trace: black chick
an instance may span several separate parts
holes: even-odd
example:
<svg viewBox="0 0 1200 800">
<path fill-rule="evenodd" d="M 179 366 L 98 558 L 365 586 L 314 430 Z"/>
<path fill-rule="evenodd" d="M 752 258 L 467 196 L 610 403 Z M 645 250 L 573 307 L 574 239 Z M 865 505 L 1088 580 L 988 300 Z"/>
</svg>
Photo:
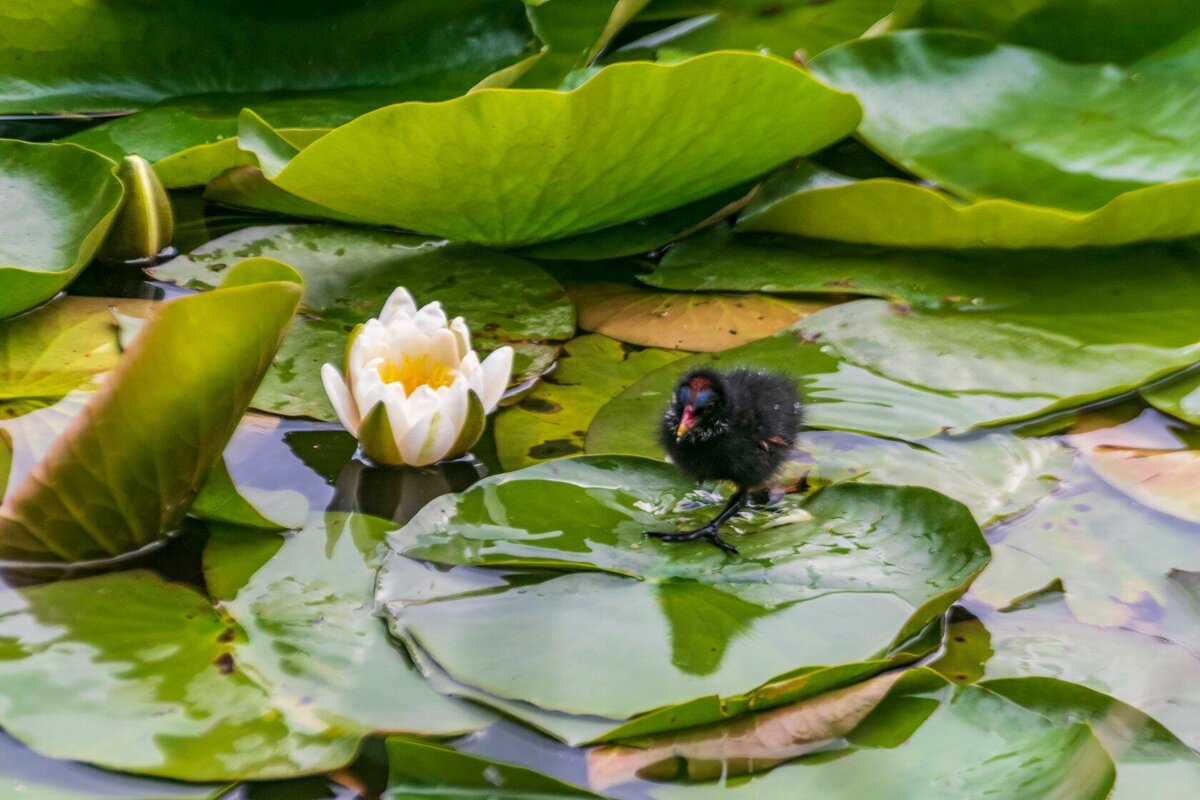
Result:
<svg viewBox="0 0 1200 800">
<path fill-rule="evenodd" d="M 792 380 L 781 375 L 744 369 L 725 372 L 697 369 L 686 374 L 678 384 L 661 422 L 660 440 L 664 448 L 683 472 L 697 481 L 724 480 L 733 482 L 738 488 L 717 518 L 699 529 L 679 532 L 646 532 L 652 536 L 671 543 L 706 538 L 727 552 L 737 553 L 736 548 L 718 536 L 719 527 L 746 506 L 750 491 L 764 486 L 786 461 L 802 424 L 802 402 Z"/>
</svg>

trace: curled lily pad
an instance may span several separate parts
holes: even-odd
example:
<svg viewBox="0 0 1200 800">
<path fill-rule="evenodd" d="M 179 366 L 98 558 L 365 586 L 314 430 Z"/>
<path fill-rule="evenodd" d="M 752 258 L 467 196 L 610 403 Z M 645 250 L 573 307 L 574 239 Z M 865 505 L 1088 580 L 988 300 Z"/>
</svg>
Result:
<svg viewBox="0 0 1200 800">
<path fill-rule="evenodd" d="M 1142 389 L 1141 394 L 1155 408 L 1194 425 L 1200 425 L 1200 375 L 1190 373 L 1173 380 Z"/>
<path fill-rule="evenodd" d="M 872 674 L 888 664 L 913 658 L 904 646 L 937 619 L 986 561 L 988 552 L 976 525 L 962 505 L 925 489 L 850 485 L 831 487 L 804 501 L 792 497 L 775 509 L 756 512 L 732 524 L 743 558 L 731 560 L 714 548 L 674 547 L 645 540 L 643 530 L 695 522 L 711 511 L 674 467 L 644 459 L 588 457 L 550 462 L 481 481 L 465 493 L 435 500 L 389 541 L 395 551 L 384 566 L 378 598 L 392 617 L 395 634 L 458 681 L 502 700 L 523 702 L 548 711 L 602 718 L 609 730 L 591 738 L 621 737 L 712 722 L 752 709 L 771 707 Z M 433 582 L 399 580 L 411 558 L 446 565 L 491 568 Z M 521 577 L 503 571 L 523 568 L 552 571 Z M 555 642 L 552 658 L 543 649 L 546 642 Z"/>
<path fill-rule="evenodd" d="M 580 328 L 636 345 L 671 349 L 710 352 L 724 350 L 774 334 L 794 324 L 809 314 L 827 307 L 828 303 L 773 297 L 765 295 L 691 294 L 653 291 L 623 284 L 588 283 L 570 285 L 568 289 L 577 309 Z"/>
<path fill-rule="evenodd" d="M 517 469 L 541 461 L 584 452 L 584 434 L 599 408 L 644 374 L 685 355 L 676 351 L 655 349 L 636 350 L 604 336 L 588 335 L 567 342 L 554 372 L 543 379 L 533 391 L 513 407 L 498 414 L 495 421 L 496 451 L 505 470 Z"/>
<path fill-rule="evenodd" d="M 384 231 L 316 224 L 252 227 L 215 239 L 189 254 L 148 270 L 154 278 L 205 291 L 218 285 L 225 272 L 241 259 L 267 255 L 293 265 L 306 281 L 301 317 L 284 342 L 253 402 L 254 407 L 272 413 L 336 420 L 319 378 L 323 363 L 340 363 L 352 326 L 378 314 L 388 296 L 398 285 L 407 287 L 419 302 L 441 301 L 448 314 L 464 316 L 479 349 L 486 350 L 504 343 L 518 344 L 517 376 L 520 381 L 541 374 L 548 366 L 546 341 L 567 339 L 575 333 L 575 310 L 561 285 L 536 264 L 518 257 L 471 246 Z"/>
<path fill-rule="evenodd" d="M 1 722 L 5 729 L 40 753 L 126 771 L 192 780 L 262 779 L 325 772 L 352 761 L 364 735 L 378 729 L 447 735 L 475 728 L 487 717 L 429 690 L 393 647 L 370 609 L 372 555 L 388 523 L 359 516 L 329 515 L 288 539 L 236 529 L 219 530 L 206 554 L 206 567 L 219 577 L 211 585 L 221 604 L 216 605 L 190 587 L 165 582 L 150 572 L 134 571 L 45 585 L 5 594 L 0 619 Z M 60 698 L 62 705 L 41 702 L 47 695 Z M 71 724 L 62 725 L 65 708 Z"/>
<path fill-rule="evenodd" d="M 389 762 L 388 790 L 383 796 L 384 800 L 418 800 L 425 797 L 447 797 L 449 791 L 460 797 L 485 797 L 489 800 L 565 800 L 569 798 L 589 798 L 599 800 L 599 795 L 529 769 L 461 752 L 432 743 L 396 737 L 387 739 Z"/>
<path fill-rule="evenodd" d="M 292 156 L 243 140 L 242 147 L 252 147 L 267 178 L 282 190 L 368 223 L 385 224 L 482 244 L 510 246 L 545 241 L 640 219 L 710 196 L 841 138 L 858 124 L 858 108 L 852 98 L 828 89 L 797 68 L 764 56 L 733 52 L 708 54 L 673 66 L 630 62 L 605 68 L 574 91 L 563 93 L 485 89 L 442 104 L 407 103 L 381 109 L 336 129 Z M 243 130 L 256 125 L 253 117 L 243 117 Z M 580 186 L 603 186 L 602 190 L 580 193 Z M 600 118 L 615 124 L 595 125 Z"/>
<path fill-rule="evenodd" d="M 646 5 L 649 0 L 530 0 L 527 4 L 534 29 L 544 44 L 543 50 L 512 85 L 523 88 L 559 88 L 563 82 L 574 70 L 588 68 L 608 44 Z"/>
<path fill-rule="evenodd" d="M 47 301 L 73 280 L 90 261 L 103 242 L 121 204 L 123 189 L 114 172 L 115 164 L 102 156 L 74 145 L 38 144 L 0 140 L 0 318 L 12 316 Z"/>
<path fill-rule="evenodd" d="M 0 556 L 27 562 L 65 563 L 110 558 L 147 546 L 173 530 L 181 521 L 247 407 L 300 301 L 301 287 L 297 274 L 284 264 L 266 259 L 249 260 L 230 272 L 220 292 L 168 302 L 132 345 L 113 374 L 51 447 L 44 459 L 6 496 L 0 508 Z"/>
<path fill-rule="evenodd" d="M 844 744 L 824 757 L 818 755 L 784 764 L 759 777 L 698 783 L 668 783 L 648 785 L 647 794 L 654 799 L 748 797 L 770 800 L 800 797 L 844 797 L 859 800 L 889 800 L 896 797 L 917 797 L 942 800 L 989 796 L 1075 800 L 1106 800 L 1116 774 L 1111 758 L 1086 724 L 1070 721 L 1053 721 L 978 686 L 954 687 L 927 669 L 916 669 L 901 678 L 871 713 L 847 736 Z"/>
</svg>

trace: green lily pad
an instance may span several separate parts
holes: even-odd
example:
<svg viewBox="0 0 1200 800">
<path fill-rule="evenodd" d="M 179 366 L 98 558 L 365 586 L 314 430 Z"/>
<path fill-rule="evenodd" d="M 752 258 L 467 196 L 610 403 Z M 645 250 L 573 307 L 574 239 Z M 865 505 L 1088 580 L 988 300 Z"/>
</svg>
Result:
<svg viewBox="0 0 1200 800">
<path fill-rule="evenodd" d="M 1193 425 L 1200 425 L 1200 374 L 1192 373 L 1141 390 L 1142 397 L 1155 408 Z"/>
<path fill-rule="evenodd" d="M 1117 780 L 1111 796 L 1112 800 L 1130 800 L 1158 795 L 1185 795 L 1200 791 L 1200 756 L 1148 715 L 1103 693 L 1052 678 L 1031 678 L 992 679 L 982 684 L 987 689 L 1061 724 L 1085 721 L 1116 762 Z"/>
<path fill-rule="evenodd" d="M 1200 672 L 1195 668 L 1200 656 L 1167 637 L 1151 635 L 1121 627 L 1097 627 L 1079 622 L 1071 613 L 1061 592 L 1045 592 L 1007 612 L 987 614 L 983 619 L 991 635 L 991 645 L 995 652 L 986 664 L 986 678 L 1048 677 L 1081 685 L 1129 705 L 1149 715 L 1194 750 L 1200 740 Z"/>
<path fill-rule="evenodd" d="M 996 3 L 989 0 L 900 0 L 892 20 L 893 27 L 957 29 L 985 33 L 996 39 L 1047 51 L 1067 60 L 1085 62 L 1130 62 L 1170 43 L 1200 27 L 1200 8 L 1188 0 L 1161 0 L 1152 6 L 1096 0 L 1025 0 L 1019 3 Z"/>
<path fill-rule="evenodd" d="M 116 164 L 99 155 L 74 145 L 38 144 L 0 140 L 0 318 L 12 316 L 41 304 L 59 292 L 81 272 L 101 246 L 121 204 L 123 189 L 114 172 Z"/>
<path fill-rule="evenodd" d="M 640 17 L 646 19 L 687 19 L 668 29 L 655 32 L 626 46 L 626 50 L 667 47 L 676 50 L 695 53 L 727 49 L 765 51 L 789 60 L 796 52 L 809 59 L 835 45 L 858 38 L 893 10 L 894 0 L 787 0 L 775 3 L 764 3 L 759 0 L 735 0 L 728 2 L 709 0 L 655 0 Z"/>
<path fill-rule="evenodd" d="M 132 19 L 126 9 L 97 5 L 85 7 L 58 1 L 0 13 L 0 27 L 19 44 L 0 57 L 0 112 L 43 112 L 147 109 L 78 134 L 71 139 L 116 159 L 133 152 L 155 163 L 181 152 L 235 137 L 239 110 L 252 104 L 286 127 L 330 127 L 387 104 L 410 100 L 442 100 L 462 94 L 491 73 L 529 54 L 532 34 L 521 3 L 476 0 L 455 3 L 452 8 L 425 0 L 377 10 L 361 3 L 333 8 L 311 3 L 282 14 L 268 2 L 213 8 L 141 8 Z"/>
<path fill-rule="evenodd" d="M 165 305 L 136 340 L 115 371 L 27 477 L 11 489 L 0 507 L 0 556 L 27 562 L 66 563 L 115 557 L 149 545 L 177 528 L 245 411 L 299 303 L 302 290 L 295 272 L 282 263 L 256 258 L 231 271 L 219 292 L 175 300 Z"/>
<path fill-rule="evenodd" d="M 779 704 L 868 675 L 894 660 L 912 659 L 902 646 L 936 620 L 987 560 L 987 551 L 974 520 L 960 504 L 925 489 L 847 485 L 828 488 L 809 499 L 789 498 L 773 510 L 757 511 L 729 526 L 744 555 L 736 560 L 712 547 L 681 547 L 648 541 L 642 531 L 697 522 L 714 512 L 672 466 L 643 459 L 588 457 L 550 462 L 485 480 L 464 493 L 435 500 L 389 542 L 396 552 L 385 564 L 378 598 L 393 617 L 394 633 L 460 682 L 501 698 L 531 704 L 548 711 L 608 719 L 609 735 L 625 736 L 700 724 Z M 487 566 L 485 573 L 433 582 L 396 580 L 413 558 L 445 565 Z M 509 578 L 494 568 L 554 570 Z M 556 642 L 553 658 L 541 650 L 548 641 Z M 818 634 L 834 618 L 838 629 Z"/>
<path fill-rule="evenodd" d="M 588 68 L 608 44 L 647 4 L 648 0 L 526 0 L 535 32 L 544 44 L 543 52 L 536 56 L 533 64 L 513 83 L 513 87 L 558 89 L 574 70 Z"/>
<path fill-rule="evenodd" d="M 371 613 L 371 557 L 389 523 L 357 516 L 329 515 L 289 539 L 238 529 L 218 530 L 206 556 L 207 568 L 220 574 L 213 589 L 223 601 L 216 607 L 196 591 L 140 570 L 44 585 L 4 595 L 0 624 L 1 722 L 7 731 L 40 753 L 131 772 L 194 780 L 263 779 L 325 772 L 352 761 L 363 737 L 377 728 L 446 735 L 476 728 L 487 716 L 430 691 L 389 643 L 386 632 Z M 61 705 L 41 702 L 47 695 L 59 698 Z M 71 724 L 63 726 L 63 709 L 69 709 Z"/>
<path fill-rule="evenodd" d="M 540 341 L 569 339 L 575 332 L 575 310 L 561 285 L 535 264 L 518 257 L 470 246 L 377 230 L 314 224 L 252 227 L 215 239 L 191 253 L 148 270 L 154 278 L 199 290 L 213 289 L 230 266 L 244 258 L 266 255 L 292 264 L 306 281 L 301 317 L 285 340 L 253 401 L 253 407 L 272 413 L 336 420 L 320 380 L 320 365 L 341 362 L 349 333 L 355 325 L 378 314 L 388 296 L 399 285 L 409 289 L 419 303 L 441 300 L 449 316 L 464 315 L 479 350 L 487 350 L 501 343 L 532 343 L 520 349 L 525 357 L 514 369 L 519 381 L 541 373 L 547 366 Z"/>
<path fill-rule="evenodd" d="M 600 409 L 588 431 L 586 450 L 591 453 L 623 453 L 662 457 L 655 444 L 659 420 L 678 378 L 688 370 L 705 364 L 720 369 L 741 367 L 770 370 L 793 376 L 807 405 L 805 425 L 816 428 L 840 430 L 912 441 L 923 440 L 945 432 L 961 432 L 1000 420 L 1022 418 L 1035 413 L 1046 403 L 1042 398 L 968 392 L 938 392 L 899 382 L 825 353 L 819 343 L 788 330 L 781 334 L 720 353 L 702 354 L 677 361 L 645 376 Z"/>
<path fill-rule="evenodd" d="M 910 172 L 968 199 L 1003 198 L 1024 203 L 1081 212 L 1093 211 L 1129 191 L 1200 178 L 1200 158 L 1186 142 L 1200 120 L 1193 108 L 1180 104 L 1200 63 L 1200 37 L 1191 46 L 1142 60 L 1125 69 L 1067 64 L 1043 52 L 993 42 L 978 36 L 940 31 L 908 31 L 862 40 L 827 53 L 812 65 L 815 75 L 854 94 L 864 105 L 864 119 L 858 133 L 875 149 Z"/>
<path fill-rule="evenodd" d="M 415 800 L 426 797 L 475 797 L 493 800 L 563 800 L 567 798 L 591 798 L 599 800 L 599 795 L 526 768 L 456 751 L 436 744 L 397 737 L 388 738 L 389 772 L 388 790 L 383 796 L 383 800 Z"/>
<path fill-rule="evenodd" d="M 499 413 L 494 422 L 498 458 L 503 468 L 509 471 L 543 461 L 584 452 L 584 434 L 601 406 L 646 373 L 686 355 L 675 351 L 654 349 L 636 350 L 601 335 L 587 335 L 568 342 L 554 372 L 543 379 L 531 393 L 514 406 Z"/>
<path fill-rule="evenodd" d="M 471 242 L 509 246 L 545 241 L 641 219 L 703 198 L 756 177 L 789 160 L 829 144 L 853 130 L 859 115 L 854 99 L 827 88 L 797 68 L 764 56 L 730 52 L 706 55 L 673 66 L 634 62 L 612 65 L 569 93 L 487 89 L 441 104 L 399 104 L 369 114 L 336 129 L 292 156 L 242 138 L 241 147 L 252 147 L 267 178 L 283 191 L 366 222 L 400 227 Z M 254 116 L 243 115 L 242 134 L 262 125 Z M 614 120 L 618 127 L 594 124 L 597 119 Z M 593 184 L 604 190 L 580 192 Z"/>
<path fill-rule="evenodd" d="M 972 797 L 1055 798 L 1059 800 L 1106 800 L 1116 773 L 1111 758 L 1086 724 L 1053 721 L 978 686 L 955 687 L 927 669 L 917 669 L 905 676 L 857 728 L 847 735 L 845 745 L 830 752 L 790 762 L 760 776 L 705 783 L 668 783 L 649 786 L 647 794 L 654 799 L 752 797 L 767 800 L 801 797 L 853 798 L 857 800 L 890 800 L 897 797 L 950 800 Z"/>
</svg>

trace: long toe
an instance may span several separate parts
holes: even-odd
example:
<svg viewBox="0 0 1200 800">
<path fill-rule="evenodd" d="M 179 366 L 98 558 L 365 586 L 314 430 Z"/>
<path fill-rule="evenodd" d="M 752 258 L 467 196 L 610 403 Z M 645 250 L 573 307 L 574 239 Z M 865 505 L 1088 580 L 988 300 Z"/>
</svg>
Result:
<svg viewBox="0 0 1200 800">
<path fill-rule="evenodd" d="M 692 541 L 700 538 L 705 535 L 706 531 L 702 530 L 678 532 L 666 532 L 644 531 L 645 536 L 653 537 L 665 542 L 681 542 Z"/>
<path fill-rule="evenodd" d="M 715 546 L 724 551 L 731 554 L 738 555 L 739 553 L 738 549 L 733 545 L 722 539 L 718 534 L 715 533 L 708 537 Z"/>
</svg>

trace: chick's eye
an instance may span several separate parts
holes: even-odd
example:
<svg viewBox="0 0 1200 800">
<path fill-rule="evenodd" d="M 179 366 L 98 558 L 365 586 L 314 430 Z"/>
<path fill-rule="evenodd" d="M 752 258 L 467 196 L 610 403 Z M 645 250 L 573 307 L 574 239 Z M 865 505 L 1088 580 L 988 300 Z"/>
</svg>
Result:
<svg viewBox="0 0 1200 800">
<path fill-rule="evenodd" d="M 691 395 L 691 389 L 687 386 L 683 386 L 678 389 L 677 394 L 679 402 L 686 405 L 690 401 Z"/>
<path fill-rule="evenodd" d="M 711 390 L 703 389 L 697 393 L 695 400 L 695 405 L 700 406 L 706 405 L 713 400 L 714 394 Z"/>
</svg>

